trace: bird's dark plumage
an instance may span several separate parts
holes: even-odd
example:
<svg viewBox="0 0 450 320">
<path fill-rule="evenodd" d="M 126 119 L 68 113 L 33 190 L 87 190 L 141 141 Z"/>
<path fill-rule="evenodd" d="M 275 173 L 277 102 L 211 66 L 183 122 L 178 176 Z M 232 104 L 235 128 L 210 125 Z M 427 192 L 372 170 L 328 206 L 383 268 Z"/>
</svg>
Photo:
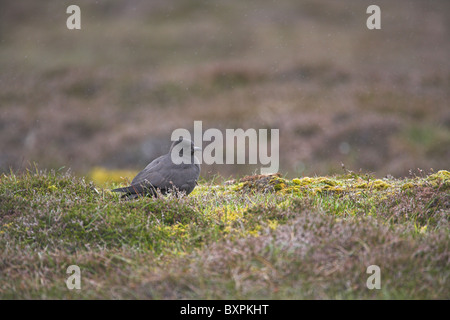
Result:
<svg viewBox="0 0 450 320">
<path fill-rule="evenodd" d="M 150 163 L 140 172 L 133 179 L 130 186 L 111 190 L 114 192 L 123 192 L 125 196 L 133 198 L 146 195 L 152 196 L 156 196 L 158 191 L 164 195 L 171 191 L 184 192 L 186 195 L 192 192 L 196 185 L 200 172 L 200 167 L 198 159 L 194 156 L 194 152 L 201 149 L 194 146 L 193 142 L 187 139 L 180 138 L 172 143 L 169 153 L 157 158 Z M 172 159 L 172 151 L 179 151 L 180 159 L 185 159 L 184 163 L 176 164 Z M 189 150 L 185 155 L 183 151 Z"/>
</svg>

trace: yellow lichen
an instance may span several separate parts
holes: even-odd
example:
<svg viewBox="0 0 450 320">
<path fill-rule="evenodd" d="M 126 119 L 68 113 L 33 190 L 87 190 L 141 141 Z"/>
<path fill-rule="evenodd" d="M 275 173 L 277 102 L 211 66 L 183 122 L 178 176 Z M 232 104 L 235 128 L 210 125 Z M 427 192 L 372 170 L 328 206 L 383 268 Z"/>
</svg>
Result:
<svg viewBox="0 0 450 320">
<path fill-rule="evenodd" d="M 278 183 L 274 185 L 274 187 L 275 191 L 279 191 L 284 189 L 286 188 L 286 184 L 284 183 Z"/>
<path fill-rule="evenodd" d="M 403 190 L 407 190 L 415 187 L 416 186 L 412 183 L 410 182 L 406 182 L 408 183 L 403 184 L 401 188 Z"/>
<path fill-rule="evenodd" d="M 364 188 L 368 188 L 368 186 L 367 182 L 362 182 L 355 184 L 354 187 L 360 189 Z"/>
<path fill-rule="evenodd" d="M 440 187 L 444 189 L 450 188 L 450 172 L 446 170 L 440 170 L 440 171 L 427 177 L 426 180 L 431 183 L 434 187 Z"/>
<path fill-rule="evenodd" d="M 314 180 L 313 179 L 308 177 L 305 177 L 301 179 L 297 178 L 296 178 L 292 180 L 294 184 L 300 185 L 302 186 L 311 184 Z"/>
<path fill-rule="evenodd" d="M 334 192 L 339 194 L 344 192 L 344 189 L 341 187 L 336 187 L 329 189 Z"/>
<path fill-rule="evenodd" d="M 269 228 L 273 230 L 275 230 L 276 229 L 278 225 L 278 221 L 274 220 L 269 220 L 268 223 Z"/>
<path fill-rule="evenodd" d="M 58 188 L 54 185 L 49 185 L 48 188 L 48 190 L 52 192 L 58 190 Z"/>
<path fill-rule="evenodd" d="M 327 184 L 325 185 L 332 186 L 336 186 L 337 184 L 338 183 L 334 180 L 329 179 L 329 178 L 322 177 L 317 179 L 317 182 Z"/>
<path fill-rule="evenodd" d="M 383 190 L 389 188 L 390 186 L 392 186 L 384 181 L 380 180 L 376 180 L 372 182 L 371 187 L 372 187 L 377 190 Z"/>
</svg>

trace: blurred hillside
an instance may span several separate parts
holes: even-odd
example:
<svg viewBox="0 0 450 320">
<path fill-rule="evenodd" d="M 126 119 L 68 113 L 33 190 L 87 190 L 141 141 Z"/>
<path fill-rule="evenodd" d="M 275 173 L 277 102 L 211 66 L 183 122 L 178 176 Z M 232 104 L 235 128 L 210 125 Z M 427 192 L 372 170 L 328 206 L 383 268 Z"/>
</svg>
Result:
<svg viewBox="0 0 450 320">
<path fill-rule="evenodd" d="M 149 161 L 167 151 L 172 131 L 177 128 L 193 129 L 194 120 L 203 120 L 203 128 L 280 129 L 280 172 L 295 176 L 341 172 L 341 162 L 347 169 L 369 171 L 378 175 L 406 176 L 410 169 L 450 169 L 450 1 L 376 1 L 382 12 L 381 30 L 368 30 L 366 9 L 373 1 L 294 0 L 273 2 L 268 0 L 238 1 L 142 1 L 41 1 L 0 1 L 0 171 L 22 168 L 35 161 L 42 168 L 69 167 L 81 175 L 98 166 L 114 169 L 142 169 Z M 201 173 L 205 177 L 218 173 L 225 176 L 250 174 L 261 166 L 225 165 L 204 165 Z M 81 7 L 81 30 L 68 30 L 66 9 L 71 3 Z"/>
</svg>

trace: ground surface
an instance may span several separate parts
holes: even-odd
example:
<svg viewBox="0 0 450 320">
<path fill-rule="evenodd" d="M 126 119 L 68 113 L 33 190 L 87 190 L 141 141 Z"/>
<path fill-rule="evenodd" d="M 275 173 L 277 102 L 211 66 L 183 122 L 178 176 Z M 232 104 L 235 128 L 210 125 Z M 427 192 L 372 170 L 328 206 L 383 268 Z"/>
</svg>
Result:
<svg viewBox="0 0 450 320">
<path fill-rule="evenodd" d="M 239 181 L 202 183 L 187 197 L 178 198 L 171 196 L 154 199 L 145 198 L 124 202 L 119 196 L 68 173 L 35 171 L 0 176 L 0 298 L 26 299 L 92 298 L 189 299 L 354 299 L 449 299 L 449 252 L 450 172 L 443 171 L 427 176 L 404 179 L 376 179 L 368 175 L 359 175 L 349 172 L 344 175 L 295 179 L 291 180 L 280 177 L 251 177 Z M 370 265 L 379 265 L 381 273 L 381 290 L 369 290 L 365 284 L 369 276 L 366 272 Z M 77 265 L 81 271 L 81 290 L 69 290 L 66 285 L 69 265 Z"/>
</svg>

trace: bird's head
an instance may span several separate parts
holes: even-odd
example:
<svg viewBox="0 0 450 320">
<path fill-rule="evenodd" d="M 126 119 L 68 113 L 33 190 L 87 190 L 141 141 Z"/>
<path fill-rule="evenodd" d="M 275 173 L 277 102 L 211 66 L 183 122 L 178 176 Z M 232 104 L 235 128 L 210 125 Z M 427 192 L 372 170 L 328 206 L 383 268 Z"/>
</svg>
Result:
<svg viewBox="0 0 450 320">
<path fill-rule="evenodd" d="M 199 147 L 195 146 L 193 142 L 191 140 L 180 137 L 180 138 L 174 141 L 173 142 L 170 149 L 170 154 L 172 154 L 172 152 L 178 153 L 178 154 L 180 158 L 189 157 L 193 156 L 195 151 L 199 151 L 203 150 Z"/>
</svg>

